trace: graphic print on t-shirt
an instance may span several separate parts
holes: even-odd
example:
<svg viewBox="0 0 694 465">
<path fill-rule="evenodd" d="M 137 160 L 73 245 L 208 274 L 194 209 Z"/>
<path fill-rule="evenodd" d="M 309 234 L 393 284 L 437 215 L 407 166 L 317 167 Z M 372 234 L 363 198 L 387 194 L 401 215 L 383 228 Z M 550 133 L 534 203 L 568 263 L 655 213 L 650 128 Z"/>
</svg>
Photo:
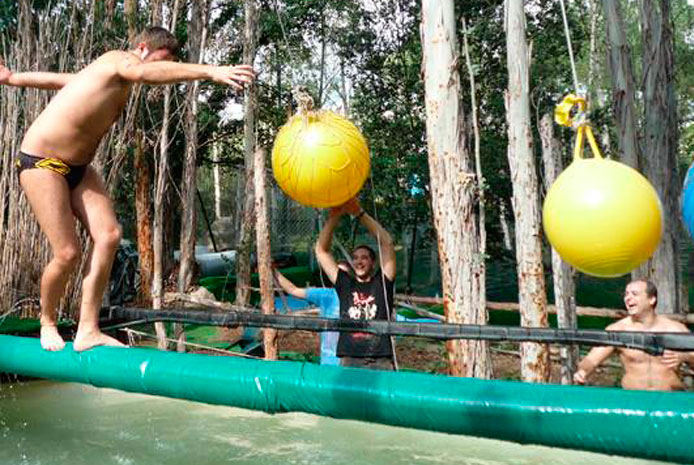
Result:
<svg viewBox="0 0 694 465">
<path fill-rule="evenodd" d="M 348 313 L 351 319 L 374 319 L 377 312 L 376 300 L 375 296 L 363 293 L 357 291 L 353 291 L 352 296 L 353 305 L 348 309 Z"/>
</svg>

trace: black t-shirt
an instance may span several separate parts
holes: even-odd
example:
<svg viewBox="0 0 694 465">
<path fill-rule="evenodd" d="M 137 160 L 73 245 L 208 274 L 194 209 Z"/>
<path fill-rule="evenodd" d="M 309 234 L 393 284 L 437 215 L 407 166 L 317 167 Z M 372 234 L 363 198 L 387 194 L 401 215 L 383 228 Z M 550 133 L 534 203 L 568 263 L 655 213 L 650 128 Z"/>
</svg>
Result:
<svg viewBox="0 0 694 465">
<path fill-rule="evenodd" d="M 339 270 L 335 286 L 340 302 L 340 319 L 346 319 L 369 320 L 373 319 L 388 320 L 388 311 L 393 311 L 393 282 L 379 271 L 369 282 L 359 282 L 343 270 Z M 337 357 L 392 357 L 392 352 L 390 336 L 380 336 L 367 333 L 354 333 L 342 332 L 339 337 L 337 351 Z"/>
</svg>

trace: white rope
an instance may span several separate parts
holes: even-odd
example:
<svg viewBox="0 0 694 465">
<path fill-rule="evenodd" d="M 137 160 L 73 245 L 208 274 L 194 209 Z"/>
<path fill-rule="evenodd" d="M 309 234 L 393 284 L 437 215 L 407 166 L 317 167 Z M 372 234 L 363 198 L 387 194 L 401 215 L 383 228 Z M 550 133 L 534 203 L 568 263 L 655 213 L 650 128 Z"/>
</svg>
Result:
<svg viewBox="0 0 694 465">
<path fill-rule="evenodd" d="M 286 52 L 289 57 L 290 69 L 290 73 L 289 78 L 291 87 L 295 88 L 294 71 L 296 64 L 286 32 L 283 20 L 279 10 L 278 1 L 276 0 L 273 3 L 276 16 L 277 16 L 281 31 L 284 42 Z"/>
<path fill-rule="evenodd" d="M 394 315 L 391 314 L 391 307 L 388 301 L 385 279 L 386 279 L 383 269 L 382 250 L 380 238 L 377 234 L 377 238 L 376 236 L 378 250 L 381 279 L 383 289 L 383 293 L 386 306 L 388 321 L 394 321 Z M 373 180 L 373 171 L 369 170 L 369 180 L 372 193 L 373 217 L 380 225 L 375 197 L 375 184 Z M 399 370 L 395 345 L 395 337 L 391 335 L 390 337 L 393 360 L 393 364 L 395 372 Z M 393 276 L 393 293 L 395 293 L 395 276 Z"/>
<path fill-rule="evenodd" d="M 575 91 L 577 95 L 581 95 L 581 90 L 580 92 L 579 86 L 575 62 L 572 46 L 568 22 L 564 0 L 560 0 L 560 4 L 561 8 L 565 34 L 571 67 L 574 84 Z"/>
</svg>

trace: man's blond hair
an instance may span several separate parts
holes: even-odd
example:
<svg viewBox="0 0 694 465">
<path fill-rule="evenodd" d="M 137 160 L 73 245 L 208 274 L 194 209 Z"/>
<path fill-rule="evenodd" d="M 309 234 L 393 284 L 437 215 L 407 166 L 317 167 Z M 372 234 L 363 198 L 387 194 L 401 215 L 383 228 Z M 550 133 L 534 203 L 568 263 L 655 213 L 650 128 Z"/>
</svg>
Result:
<svg viewBox="0 0 694 465">
<path fill-rule="evenodd" d="M 141 43 L 145 43 L 150 50 L 153 51 L 164 49 L 168 50 L 173 56 L 177 55 L 179 47 L 178 41 L 174 35 L 167 30 L 161 27 L 154 26 L 144 30 L 138 35 L 135 38 L 132 45 L 134 49 Z"/>
</svg>

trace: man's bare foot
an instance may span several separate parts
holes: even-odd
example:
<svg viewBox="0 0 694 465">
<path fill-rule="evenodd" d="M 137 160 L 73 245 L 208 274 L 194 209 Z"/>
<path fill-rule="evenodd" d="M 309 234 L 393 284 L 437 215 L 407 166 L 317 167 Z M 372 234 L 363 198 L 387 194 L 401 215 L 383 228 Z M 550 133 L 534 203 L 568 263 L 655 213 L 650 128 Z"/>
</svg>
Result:
<svg viewBox="0 0 694 465">
<path fill-rule="evenodd" d="M 77 352 L 85 351 L 94 347 L 101 346 L 126 347 L 123 343 L 99 331 L 81 332 L 78 329 L 73 345 L 73 349 Z"/>
<path fill-rule="evenodd" d="M 42 325 L 40 331 L 40 342 L 43 349 L 49 351 L 60 351 L 65 347 L 65 343 L 63 339 L 60 335 L 58 331 L 57 326 L 53 324 L 47 325 Z"/>
</svg>

